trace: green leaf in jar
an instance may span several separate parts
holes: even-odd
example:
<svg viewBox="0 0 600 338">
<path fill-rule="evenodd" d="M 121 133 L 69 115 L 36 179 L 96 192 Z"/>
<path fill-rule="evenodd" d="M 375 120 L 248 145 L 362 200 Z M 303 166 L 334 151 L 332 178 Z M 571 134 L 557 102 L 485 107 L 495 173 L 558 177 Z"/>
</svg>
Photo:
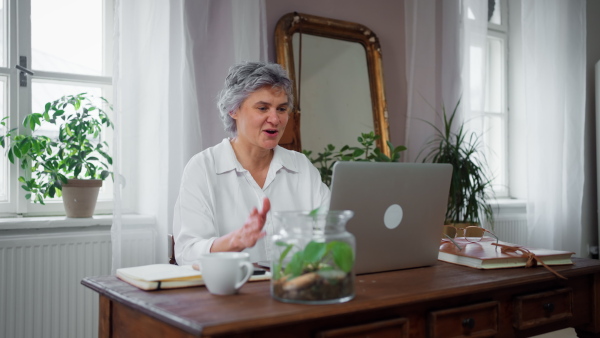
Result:
<svg viewBox="0 0 600 338">
<path fill-rule="evenodd" d="M 292 257 L 291 261 L 286 265 L 285 270 L 285 274 L 287 275 L 291 275 L 293 279 L 294 278 L 302 274 L 303 266 L 303 252 L 301 251 L 297 251 Z"/>
<path fill-rule="evenodd" d="M 288 254 L 292 248 L 293 246 L 292 244 L 288 244 L 282 241 L 276 241 L 276 245 L 280 246 L 284 246 L 285 248 L 281 254 L 278 262 L 275 266 L 275 268 L 273 272 L 274 274 L 274 279 L 279 279 L 281 276 L 281 269 L 283 265 L 283 262 L 285 258 Z"/>
<path fill-rule="evenodd" d="M 354 262 L 354 256 L 353 251 L 351 247 L 348 243 L 337 241 L 333 241 L 327 244 L 328 250 L 332 252 L 335 264 L 344 272 L 348 273 L 352 270 Z"/>
<path fill-rule="evenodd" d="M 320 262 L 323 258 L 327 251 L 326 244 L 324 243 L 318 243 L 311 240 L 306 246 L 304 250 L 304 255 L 303 257 L 306 263 L 310 264 L 314 264 Z"/>
<path fill-rule="evenodd" d="M 288 244 L 286 243 L 281 241 L 277 241 L 275 244 L 279 246 L 284 246 L 286 247 L 282 253 L 281 254 L 279 260 L 280 263 L 283 262 L 283 261 L 293 246 L 292 244 Z"/>
</svg>

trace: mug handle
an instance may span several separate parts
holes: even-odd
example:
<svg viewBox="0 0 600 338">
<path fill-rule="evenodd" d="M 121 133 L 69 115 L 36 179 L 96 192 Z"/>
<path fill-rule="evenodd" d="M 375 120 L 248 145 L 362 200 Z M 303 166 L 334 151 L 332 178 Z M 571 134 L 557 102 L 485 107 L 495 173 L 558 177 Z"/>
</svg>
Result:
<svg viewBox="0 0 600 338">
<path fill-rule="evenodd" d="M 254 269 L 253 264 L 247 261 L 241 261 L 240 264 L 240 268 L 246 270 L 246 273 L 244 277 L 241 281 L 236 284 L 235 287 L 236 290 L 240 288 L 244 285 L 251 276 L 253 273 Z"/>
</svg>

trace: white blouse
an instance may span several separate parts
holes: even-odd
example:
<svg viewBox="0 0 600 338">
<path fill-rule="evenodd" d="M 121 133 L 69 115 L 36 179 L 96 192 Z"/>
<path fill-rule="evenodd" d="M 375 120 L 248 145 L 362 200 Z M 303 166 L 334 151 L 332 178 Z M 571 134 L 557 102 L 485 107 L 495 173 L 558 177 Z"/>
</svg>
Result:
<svg viewBox="0 0 600 338">
<path fill-rule="evenodd" d="M 276 146 L 264 186 L 262 190 L 250 174 L 238 161 L 228 138 L 222 142 L 195 155 L 186 165 L 182 178 L 179 195 L 174 210 L 173 230 L 175 241 L 175 256 L 178 264 L 185 265 L 196 262 L 201 254 L 208 253 L 215 239 L 242 227 L 253 207 L 261 208 L 263 197 L 269 197 L 271 204 L 271 211 L 281 211 L 296 210 L 309 211 L 322 206 L 328 208 L 330 196 L 329 188 L 322 182 L 318 171 L 304 154 Z M 275 231 L 271 212 L 268 212 L 264 229 L 268 235 L 259 240 L 254 247 L 245 249 L 250 255 L 251 262 L 270 260 L 270 237 Z"/>
</svg>

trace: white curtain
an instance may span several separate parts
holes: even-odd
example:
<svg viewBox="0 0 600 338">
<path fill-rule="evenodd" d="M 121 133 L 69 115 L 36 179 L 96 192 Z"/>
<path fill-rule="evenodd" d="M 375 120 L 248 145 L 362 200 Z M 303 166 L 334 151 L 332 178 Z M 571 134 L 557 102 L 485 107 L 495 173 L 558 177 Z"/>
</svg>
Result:
<svg viewBox="0 0 600 338">
<path fill-rule="evenodd" d="M 527 198 L 529 245 L 575 251 L 578 256 L 585 252 L 581 246 L 584 167 L 584 148 L 586 41 L 586 0 L 563 1 L 559 0 L 532 0 L 521 2 L 522 50 L 524 91 L 524 106 L 521 111 L 526 114 L 528 130 L 526 143 L 527 155 Z"/>
<path fill-rule="evenodd" d="M 432 127 L 418 119 L 426 120 L 440 127 L 440 120 L 436 113 L 439 106 L 439 72 L 436 66 L 437 62 L 437 33 L 436 0 L 405 0 L 406 55 L 407 71 L 407 114 L 404 146 L 408 147 L 404 155 L 407 162 L 417 162 L 421 150 L 433 132 Z"/>
<path fill-rule="evenodd" d="M 487 18 L 487 1 L 475 0 L 405 0 L 405 11 L 407 76 L 407 118 L 405 136 L 405 144 L 408 149 L 404 158 L 411 162 L 421 160 L 424 153 L 419 156 L 426 143 L 435 132 L 432 127 L 421 120 L 429 121 L 438 127 L 442 126 L 441 114 L 443 106 L 449 114 L 461 98 L 457 122 L 469 121 L 469 126 L 474 131 L 481 132 L 482 119 L 480 117 L 483 110 L 484 95 Z M 474 63 L 480 65 L 475 69 L 470 65 Z"/>
<path fill-rule="evenodd" d="M 266 60 L 265 0 L 244 1 L 240 0 L 169 0 L 116 0 L 115 27 L 114 105 L 115 117 L 115 159 L 114 168 L 116 176 L 114 218 L 111 234 L 113 246 L 113 272 L 122 265 L 122 214 L 133 213 L 154 216 L 156 221 L 156 255 L 152 260 L 162 263 L 167 262 L 167 233 L 171 232 L 173 208 L 179 189 L 181 175 L 188 160 L 196 153 L 219 142 L 226 135 L 218 115 L 215 99 L 232 64 L 242 60 Z"/>
</svg>

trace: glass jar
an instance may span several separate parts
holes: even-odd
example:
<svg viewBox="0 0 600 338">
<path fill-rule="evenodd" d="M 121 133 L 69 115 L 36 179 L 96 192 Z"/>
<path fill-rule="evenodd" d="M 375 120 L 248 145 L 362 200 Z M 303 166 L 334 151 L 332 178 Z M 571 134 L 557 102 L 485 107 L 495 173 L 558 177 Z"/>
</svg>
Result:
<svg viewBox="0 0 600 338">
<path fill-rule="evenodd" d="M 345 210 L 318 214 L 307 212 L 290 211 L 286 212 L 273 212 L 275 223 L 280 232 L 272 236 L 271 265 L 272 278 L 271 283 L 271 295 L 276 299 L 284 302 L 310 304 L 326 304 L 346 302 L 354 297 L 354 281 L 355 239 L 353 235 L 346 231 L 345 225 L 354 215 L 353 211 Z"/>
</svg>

